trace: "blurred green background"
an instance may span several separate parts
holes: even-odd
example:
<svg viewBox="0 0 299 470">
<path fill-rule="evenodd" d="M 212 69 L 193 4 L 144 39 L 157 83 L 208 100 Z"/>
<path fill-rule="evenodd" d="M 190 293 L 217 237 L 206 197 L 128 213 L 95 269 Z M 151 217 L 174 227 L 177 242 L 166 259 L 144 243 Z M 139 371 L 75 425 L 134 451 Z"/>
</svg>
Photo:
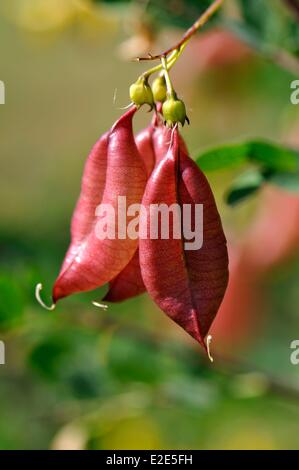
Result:
<svg viewBox="0 0 299 470">
<path fill-rule="evenodd" d="M 257 280 L 248 298 L 258 300 L 253 307 L 241 289 L 236 288 L 238 310 L 227 326 L 223 325 L 214 339 L 215 363 L 209 363 L 197 345 L 162 313 L 146 295 L 109 308 L 107 312 L 95 309 L 90 301 L 100 299 L 106 289 L 74 296 L 61 302 L 53 313 L 45 311 L 35 302 L 34 289 L 38 281 L 44 284 L 43 297 L 49 301 L 51 289 L 69 241 L 69 221 L 79 190 L 83 165 L 90 148 L 100 135 L 109 128 L 122 112 L 119 108 L 128 104 L 128 87 L 145 67 L 130 61 L 128 57 L 162 50 L 182 34 L 180 27 L 188 25 L 208 2 L 173 2 L 174 17 L 170 16 L 159 2 L 105 2 L 38 0 L 1 1 L 0 16 L 0 78 L 6 85 L 6 104 L 0 107 L 0 201 L 0 339 L 6 344 L 6 364 L 0 367 L 0 449 L 7 449 L 295 449 L 299 448 L 299 367 L 290 363 L 290 342 L 299 338 L 299 270 L 298 243 L 293 243 L 291 256 L 282 260 Z M 192 155 L 196 156 L 198 150 L 228 142 L 260 137 L 299 146 L 299 108 L 290 103 L 290 83 L 295 77 L 292 72 L 270 61 L 268 52 L 263 56 L 236 42 L 224 47 L 220 34 L 209 41 L 207 31 L 194 39 L 171 73 L 176 87 L 188 107 L 191 125 L 182 130 Z M 231 209 L 223 201 L 223 196 L 239 168 L 208 173 L 230 243 L 239 243 L 246 235 L 257 214 L 262 198 L 260 193 Z M 290 28 L 282 33 L 290 52 L 297 53 L 293 40 L 299 30 Z M 235 18 L 237 2 L 227 1 L 224 18 Z M 148 122 L 149 115 L 142 109 L 136 119 L 136 131 Z M 262 4 L 271 9 L 276 2 L 254 2 L 262 21 Z M 273 42 L 282 27 L 273 21 L 270 29 Z M 237 276 L 246 280 L 246 265 Z M 236 321 L 238 341 L 231 333 Z M 285 11 L 285 17 L 293 24 L 291 13 Z"/>
</svg>

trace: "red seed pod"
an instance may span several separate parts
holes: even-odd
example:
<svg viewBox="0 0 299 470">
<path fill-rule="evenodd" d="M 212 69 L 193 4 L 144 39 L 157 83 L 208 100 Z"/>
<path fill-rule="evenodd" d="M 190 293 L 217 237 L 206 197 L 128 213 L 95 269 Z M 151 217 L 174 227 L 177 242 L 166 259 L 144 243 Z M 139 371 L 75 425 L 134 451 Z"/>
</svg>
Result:
<svg viewBox="0 0 299 470">
<path fill-rule="evenodd" d="M 136 137 L 136 145 L 141 156 L 144 162 L 148 176 L 150 176 L 155 164 L 155 157 L 153 143 L 154 126 L 150 125 L 138 133 Z"/>
<path fill-rule="evenodd" d="M 156 163 L 158 163 L 164 158 L 168 151 L 171 141 L 172 129 L 169 128 L 163 125 L 164 126 L 156 126 L 153 136 L 154 154 L 155 152 Z M 188 155 L 187 147 L 185 142 L 181 135 L 179 135 L 179 141 L 180 149 L 184 154 Z"/>
<path fill-rule="evenodd" d="M 190 158 L 180 151 L 178 132 L 176 128 L 173 132 L 173 141 L 166 155 L 156 167 L 148 181 L 142 203 L 146 210 L 142 211 L 140 217 L 140 226 L 141 236 L 139 242 L 141 272 L 147 291 L 162 310 L 200 343 L 205 347 L 204 339 L 215 317 L 224 295 L 228 279 L 228 260 L 226 242 L 220 219 L 211 189 L 204 175 Z M 143 234 L 149 233 L 152 222 L 150 215 L 150 206 L 165 203 L 169 207 L 173 204 L 177 204 L 182 208 L 184 204 L 189 204 L 192 211 L 192 224 L 194 229 L 194 212 L 197 204 L 203 204 L 203 246 L 199 249 L 186 249 L 185 238 L 175 239 L 174 234 L 174 217 L 170 223 L 170 239 L 163 239 L 160 235 L 157 239 Z"/>
<path fill-rule="evenodd" d="M 154 117 L 153 123 L 148 127 L 139 133 L 136 139 L 137 146 L 150 174 L 153 168 L 154 163 L 158 163 L 166 155 L 169 148 L 171 137 L 171 129 L 167 128 L 163 125 L 158 124 L 156 117 Z M 103 300 L 113 302 L 120 302 L 144 293 L 146 289 L 142 278 L 139 260 L 139 248 L 132 259 L 120 274 L 115 277 L 110 283 L 109 290 Z M 187 153 L 187 147 L 182 137 L 180 135 L 180 145 L 182 152 Z"/>
<path fill-rule="evenodd" d="M 145 292 L 146 290 L 141 274 L 140 264 L 139 259 L 139 249 L 137 249 L 133 257 L 126 267 L 109 283 L 109 290 L 103 299 L 104 301 L 115 302 L 120 302 L 139 295 Z"/>
<path fill-rule="evenodd" d="M 118 219 L 118 210 L 119 196 L 126 197 L 127 207 L 141 202 L 146 182 L 146 174 L 144 165 L 135 143 L 132 126 L 132 120 L 137 108 L 133 107 L 116 122 L 109 133 L 106 158 L 107 158 L 105 189 L 98 187 L 97 182 L 87 172 L 82 194 L 80 198 L 74 220 L 83 220 L 81 213 L 87 205 L 90 209 L 94 204 L 89 200 L 85 203 L 81 202 L 87 193 L 90 199 L 94 198 L 99 199 L 99 193 L 102 193 L 101 207 L 112 207 L 117 215 L 114 228 L 115 239 L 107 238 L 100 239 L 97 230 L 97 225 L 102 218 L 96 215 L 89 223 L 89 229 L 74 251 L 74 256 L 69 256 L 72 248 L 68 251 L 68 257 L 63 266 L 63 270 L 56 281 L 53 290 L 53 300 L 55 304 L 59 299 L 76 292 L 91 290 L 108 282 L 120 272 L 128 263 L 135 253 L 138 241 L 127 236 L 127 226 L 134 217 L 127 217 L 126 226 L 122 226 Z M 74 222 L 74 227 L 81 227 L 81 223 Z M 119 228 L 124 233 L 119 237 Z"/>
<path fill-rule="evenodd" d="M 107 164 L 107 153 L 109 137 L 109 133 L 105 133 L 97 142 L 92 149 L 85 164 L 82 181 L 80 195 L 73 214 L 71 224 L 71 243 L 69 247 L 60 271 L 60 275 L 70 264 L 80 249 L 81 244 L 88 235 L 92 229 L 95 221 L 95 213 L 97 206 L 101 203 L 105 187 Z"/>
<path fill-rule="evenodd" d="M 139 258 L 139 250 L 138 247 L 133 257 L 128 264 L 109 284 L 109 290 L 103 300 L 113 302 L 120 302 L 144 293 L 146 289 L 143 282 L 140 269 Z M 151 125 L 140 131 L 136 138 L 136 144 L 140 154 L 144 162 L 148 176 L 150 176 L 155 164 L 155 158 L 153 141 L 153 137 L 155 130 L 155 121 Z"/>
</svg>

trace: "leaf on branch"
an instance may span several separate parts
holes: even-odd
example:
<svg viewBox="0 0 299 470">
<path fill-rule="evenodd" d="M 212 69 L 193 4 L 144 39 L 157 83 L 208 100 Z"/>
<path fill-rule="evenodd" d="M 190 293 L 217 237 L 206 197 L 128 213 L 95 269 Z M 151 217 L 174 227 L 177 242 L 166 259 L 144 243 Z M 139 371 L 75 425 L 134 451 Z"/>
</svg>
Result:
<svg viewBox="0 0 299 470">
<path fill-rule="evenodd" d="M 271 170 L 287 172 L 296 172 L 299 168 L 299 154 L 297 151 L 265 141 L 259 140 L 242 143 L 227 144 L 208 150 L 204 152 L 196 158 L 197 163 L 203 171 L 213 171 L 235 167 L 247 162 L 261 164 L 263 167 Z"/>
<path fill-rule="evenodd" d="M 299 194 L 299 173 L 275 173 L 269 178 L 269 182 L 278 186 L 290 192 L 297 193 Z"/>
<path fill-rule="evenodd" d="M 228 191 L 225 198 L 227 203 L 232 206 L 242 201 L 259 190 L 262 185 L 266 182 L 277 185 L 289 191 L 295 192 L 299 192 L 299 153 L 295 150 L 267 141 L 258 140 L 235 144 L 228 144 L 206 151 L 197 157 L 196 161 L 199 167 L 206 172 L 233 168 L 241 165 L 245 163 L 257 166 L 241 174 L 234 182 Z"/>
<path fill-rule="evenodd" d="M 238 166 L 244 163 L 246 163 L 249 151 L 248 143 L 242 143 L 240 144 L 234 144 L 226 145 L 208 150 L 197 157 L 196 160 L 198 165 L 202 171 L 212 171 L 230 168 Z"/>
<path fill-rule="evenodd" d="M 273 170 L 279 171 L 290 172 L 295 172 L 299 167 L 299 153 L 291 149 L 264 141 L 254 141 L 248 144 L 249 150 L 249 159 L 253 162 L 262 164 L 263 166 Z"/>
<path fill-rule="evenodd" d="M 232 185 L 226 194 L 225 199 L 228 205 L 234 206 L 259 190 L 265 181 L 265 176 L 264 178 L 263 172 L 258 169 L 250 169 L 236 178 Z"/>
</svg>

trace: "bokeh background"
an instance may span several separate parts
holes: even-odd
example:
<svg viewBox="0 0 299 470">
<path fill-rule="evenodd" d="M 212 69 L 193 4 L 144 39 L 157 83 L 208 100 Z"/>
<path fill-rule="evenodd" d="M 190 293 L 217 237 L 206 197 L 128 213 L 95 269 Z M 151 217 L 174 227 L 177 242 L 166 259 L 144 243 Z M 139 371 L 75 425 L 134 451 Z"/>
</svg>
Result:
<svg viewBox="0 0 299 470">
<path fill-rule="evenodd" d="M 216 196 L 230 248 L 231 284 L 213 331 L 214 364 L 209 363 L 196 343 L 166 317 L 146 295 L 109 308 L 107 312 L 93 308 L 91 301 L 100 299 L 106 289 L 74 296 L 61 302 L 53 313 L 44 311 L 34 299 L 35 284 L 42 281 L 44 285 L 43 297 L 50 302 L 50 292 L 69 240 L 69 222 L 79 190 L 84 161 L 93 143 L 122 114 L 120 108 L 128 104 L 128 88 L 145 66 L 129 60 L 135 56 L 159 51 L 173 43 L 209 2 L 182 1 L 162 2 L 94 2 L 82 0 L 2 0 L 0 10 L 0 78 L 6 84 L 6 104 L 0 107 L 0 244 L 0 338 L 6 344 L 6 364 L 0 367 L 0 449 L 299 449 L 299 367 L 290 363 L 290 341 L 299 338 L 299 197 L 270 185 L 232 208 L 225 203 L 225 193 L 241 167 L 207 173 Z M 283 1 L 252 0 L 246 21 L 254 14 L 265 42 L 254 41 L 246 36 L 245 26 L 238 36 L 230 32 L 244 2 L 226 0 L 222 15 L 192 41 L 172 72 L 176 89 L 186 102 L 191 123 L 183 132 L 192 156 L 209 147 L 258 137 L 299 148 L 299 106 L 290 104 L 290 83 L 296 76 L 296 54 L 299 50 L 297 16 Z M 143 108 L 138 114 L 135 125 L 137 131 L 148 122 L 149 116 Z"/>
</svg>

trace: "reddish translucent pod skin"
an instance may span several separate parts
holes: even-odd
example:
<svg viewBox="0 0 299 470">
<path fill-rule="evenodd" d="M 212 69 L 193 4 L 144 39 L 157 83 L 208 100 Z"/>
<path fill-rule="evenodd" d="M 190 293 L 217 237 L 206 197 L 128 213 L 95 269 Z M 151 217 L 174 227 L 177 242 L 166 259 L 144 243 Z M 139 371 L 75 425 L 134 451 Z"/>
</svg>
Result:
<svg viewBox="0 0 299 470">
<path fill-rule="evenodd" d="M 139 259 L 139 250 L 138 247 L 133 257 L 128 264 L 109 284 L 109 291 L 103 299 L 104 301 L 115 302 L 120 302 L 144 293 L 146 289 L 145 288 L 141 274 Z M 151 173 L 155 163 L 155 157 L 153 143 L 153 139 L 154 129 L 153 125 L 151 125 L 139 132 L 136 138 L 136 144 L 140 154 L 144 162 L 148 177 Z"/>
<path fill-rule="evenodd" d="M 149 176 L 153 169 L 154 165 L 162 159 L 166 155 L 169 148 L 171 137 L 171 130 L 162 125 L 159 126 L 158 121 L 155 116 L 153 123 L 138 134 L 136 138 L 136 144 L 143 159 Z M 110 282 L 109 290 L 103 300 L 113 302 L 120 302 L 139 295 L 145 292 L 146 290 L 142 277 L 139 260 L 139 250 L 138 248 L 132 259 L 120 274 Z M 187 149 L 183 140 L 180 135 L 180 144 L 182 149 L 187 153 Z"/>
<path fill-rule="evenodd" d="M 158 126 L 156 118 L 152 125 L 140 132 L 136 138 L 136 143 L 147 169 L 149 176 L 152 172 L 154 164 L 157 164 L 167 153 L 171 139 L 171 129 L 167 128 L 163 125 Z M 120 274 L 110 282 L 109 290 L 103 300 L 113 302 L 120 302 L 144 293 L 146 289 L 142 278 L 139 260 L 139 248 L 132 259 Z M 187 148 L 185 143 L 180 135 L 180 145 L 182 150 L 187 154 Z"/>
<path fill-rule="evenodd" d="M 109 284 L 109 290 L 103 299 L 104 301 L 115 302 L 120 302 L 140 295 L 146 291 L 146 290 L 141 274 L 139 259 L 139 249 L 137 249 L 133 257 L 128 264 Z"/>
<path fill-rule="evenodd" d="M 105 187 L 107 164 L 107 155 L 109 136 L 108 131 L 97 142 L 92 149 L 87 159 L 84 169 L 82 180 L 80 195 L 73 213 L 71 224 L 71 242 L 60 271 L 60 274 L 68 267 L 80 248 L 81 244 L 93 228 L 95 221 L 95 210 L 102 200 Z"/>
<path fill-rule="evenodd" d="M 193 161 L 179 150 L 179 137 L 177 129 L 173 135 L 172 145 L 165 157 L 157 166 L 149 179 L 142 202 L 147 211 L 141 214 L 140 221 L 141 231 L 146 225 L 149 232 L 149 205 L 164 203 L 168 205 L 176 203 L 181 204 L 203 204 L 203 246 L 197 250 L 184 250 L 184 239 L 161 239 L 141 238 L 139 242 L 141 272 L 147 291 L 160 308 L 205 348 L 204 340 L 215 317 L 224 295 L 228 280 L 228 259 L 226 241 L 213 195 L 207 180 Z"/>
<path fill-rule="evenodd" d="M 91 229 L 84 238 L 75 256 L 65 268 L 55 283 L 53 290 L 53 298 L 54 302 L 73 293 L 91 290 L 108 282 L 120 272 L 128 263 L 135 253 L 138 241 L 126 236 L 123 240 L 118 237 L 118 220 L 116 216 L 115 231 L 115 239 L 106 238 L 100 239 L 95 228 L 100 218 L 96 216 Z M 107 150 L 107 166 L 105 186 L 101 203 L 113 206 L 117 215 L 118 197 L 125 196 L 127 206 L 140 203 L 143 195 L 146 182 L 146 174 L 144 165 L 135 143 L 132 126 L 132 119 L 136 111 L 136 107 L 132 107 L 129 111 L 118 120 L 110 131 Z M 135 217 L 127 217 L 127 225 L 131 220 Z M 96 195 L 99 189 L 95 187 L 94 191 Z"/>
<path fill-rule="evenodd" d="M 163 125 L 156 127 L 153 136 L 153 142 L 156 164 L 157 164 L 164 158 L 168 151 L 170 146 L 172 130 Z M 186 155 L 188 155 L 187 147 L 185 142 L 181 135 L 179 135 L 179 143 L 181 151 Z"/>
<path fill-rule="evenodd" d="M 156 128 L 153 135 L 153 143 L 155 155 L 155 160 L 157 165 L 164 157 L 165 157 L 169 149 L 170 144 L 171 140 L 171 129 L 168 128 L 163 125 Z"/>
<path fill-rule="evenodd" d="M 140 131 L 136 137 L 136 145 L 145 165 L 147 174 L 149 176 L 154 168 L 155 162 L 155 157 L 153 143 L 154 126 L 150 125 L 144 129 Z"/>
</svg>

